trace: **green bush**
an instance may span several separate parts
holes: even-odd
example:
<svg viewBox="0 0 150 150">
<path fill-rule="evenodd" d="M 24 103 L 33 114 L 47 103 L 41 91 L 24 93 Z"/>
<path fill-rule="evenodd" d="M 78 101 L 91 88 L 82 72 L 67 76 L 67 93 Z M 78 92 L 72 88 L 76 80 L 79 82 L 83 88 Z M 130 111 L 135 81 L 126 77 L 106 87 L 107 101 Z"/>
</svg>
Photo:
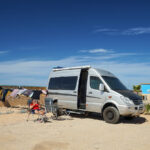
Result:
<svg viewBox="0 0 150 150">
<path fill-rule="evenodd" d="M 145 107 L 145 113 L 150 113 L 150 104 L 146 104 Z"/>
<path fill-rule="evenodd" d="M 134 85 L 133 88 L 134 91 L 138 93 L 139 92 L 141 92 L 141 85 Z"/>
</svg>

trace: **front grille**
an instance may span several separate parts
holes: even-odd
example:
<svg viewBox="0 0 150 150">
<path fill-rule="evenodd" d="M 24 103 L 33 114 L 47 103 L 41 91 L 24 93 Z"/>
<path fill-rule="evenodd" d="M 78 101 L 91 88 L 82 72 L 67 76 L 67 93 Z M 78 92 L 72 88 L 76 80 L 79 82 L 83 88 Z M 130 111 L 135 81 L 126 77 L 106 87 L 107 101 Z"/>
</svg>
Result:
<svg viewBox="0 0 150 150">
<path fill-rule="evenodd" d="M 143 109 L 142 105 L 140 108 L 139 106 L 139 110 L 143 110 Z"/>
<path fill-rule="evenodd" d="M 138 105 L 142 104 L 142 100 L 132 100 L 135 105 Z"/>
</svg>

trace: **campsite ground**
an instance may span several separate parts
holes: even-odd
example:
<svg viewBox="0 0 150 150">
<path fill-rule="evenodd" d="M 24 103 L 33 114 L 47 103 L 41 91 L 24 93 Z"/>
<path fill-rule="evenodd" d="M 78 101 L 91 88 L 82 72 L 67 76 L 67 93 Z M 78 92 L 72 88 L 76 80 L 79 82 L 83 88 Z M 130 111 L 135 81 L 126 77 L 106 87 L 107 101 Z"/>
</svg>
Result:
<svg viewBox="0 0 150 150">
<path fill-rule="evenodd" d="M 15 112 L 11 114 L 0 114 L 0 150 L 145 150 L 149 149 L 150 145 L 150 116 L 146 115 L 141 115 L 141 117 L 128 121 L 122 118 L 119 123 L 114 125 L 106 123 L 100 118 L 96 115 L 91 115 L 87 117 L 84 117 L 80 115 L 76 115 L 71 117 L 62 116 L 60 120 L 50 120 L 50 122 L 46 123 L 33 122 L 33 119 L 37 116 L 30 116 L 30 121 L 26 123 L 27 113 L 18 113 L 18 109 L 11 109 Z M 5 108 L 0 108 L 2 112 L 6 112 L 8 110 Z"/>
</svg>

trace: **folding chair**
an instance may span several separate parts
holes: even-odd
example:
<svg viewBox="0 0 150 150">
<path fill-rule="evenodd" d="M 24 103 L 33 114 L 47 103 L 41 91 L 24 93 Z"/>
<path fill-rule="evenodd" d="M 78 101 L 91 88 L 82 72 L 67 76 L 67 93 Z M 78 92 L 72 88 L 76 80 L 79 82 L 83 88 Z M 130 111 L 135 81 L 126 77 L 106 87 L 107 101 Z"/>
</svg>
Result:
<svg viewBox="0 0 150 150">
<path fill-rule="evenodd" d="M 57 119 L 60 117 L 58 116 L 65 115 L 69 116 L 70 115 L 70 111 L 65 110 L 67 109 L 62 109 L 58 108 L 57 101 L 50 98 L 45 98 L 45 108 L 47 113 L 51 112 L 53 115 L 52 119 L 58 120 Z"/>
<path fill-rule="evenodd" d="M 30 98 L 27 102 L 27 107 L 28 105 L 27 111 L 28 115 L 26 121 L 30 121 L 29 120 L 30 115 L 33 115 L 33 113 L 31 109 L 30 110 L 30 105 L 32 102 L 32 100 Z"/>
<path fill-rule="evenodd" d="M 44 122 L 44 123 L 48 121 L 48 116 L 47 118 L 46 114 L 42 115 L 38 113 L 38 114 L 35 115 L 38 115 L 37 119 L 34 120 L 34 122 L 38 121 L 43 122 Z M 28 115 L 26 121 L 29 121 L 29 118 L 31 114 L 33 118 L 33 114 L 34 116 L 35 114 L 32 110 L 31 108 L 30 110 L 30 105 L 32 102 L 31 98 L 30 101 L 29 99 L 27 103 L 28 107 Z"/>
<path fill-rule="evenodd" d="M 56 103 L 53 99 L 49 98 L 45 98 L 45 109 L 47 113 L 51 112 L 53 115 L 53 120 L 54 118 L 57 119 L 59 115 L 58 110 L 57 104 Z"/>
</svg>

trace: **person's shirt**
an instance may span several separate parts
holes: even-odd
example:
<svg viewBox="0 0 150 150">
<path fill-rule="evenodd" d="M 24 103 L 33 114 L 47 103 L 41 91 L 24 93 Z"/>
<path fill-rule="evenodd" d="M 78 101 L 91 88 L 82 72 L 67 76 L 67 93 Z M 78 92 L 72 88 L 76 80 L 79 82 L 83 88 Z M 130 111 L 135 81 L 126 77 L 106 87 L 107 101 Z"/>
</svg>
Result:
<svg viewBox="0 0 150 150">
<path fill-rule="evenodd" d="M 33 93 L 32 97 L 30 98 L 35 99 L 40 99 L 40 95 L 42 92 L 43 91 L 35 90 Z"/>
<path fill-rule="evenodd" d="M 33 108 L 31 109 L 36 110 L 39 109 L 39 104 L 34 104 L 32 103 L 30 104 L 30 106 L 33 106 Z M 34 106 L 33 105 L 34 105 Z"/>
</svg>

